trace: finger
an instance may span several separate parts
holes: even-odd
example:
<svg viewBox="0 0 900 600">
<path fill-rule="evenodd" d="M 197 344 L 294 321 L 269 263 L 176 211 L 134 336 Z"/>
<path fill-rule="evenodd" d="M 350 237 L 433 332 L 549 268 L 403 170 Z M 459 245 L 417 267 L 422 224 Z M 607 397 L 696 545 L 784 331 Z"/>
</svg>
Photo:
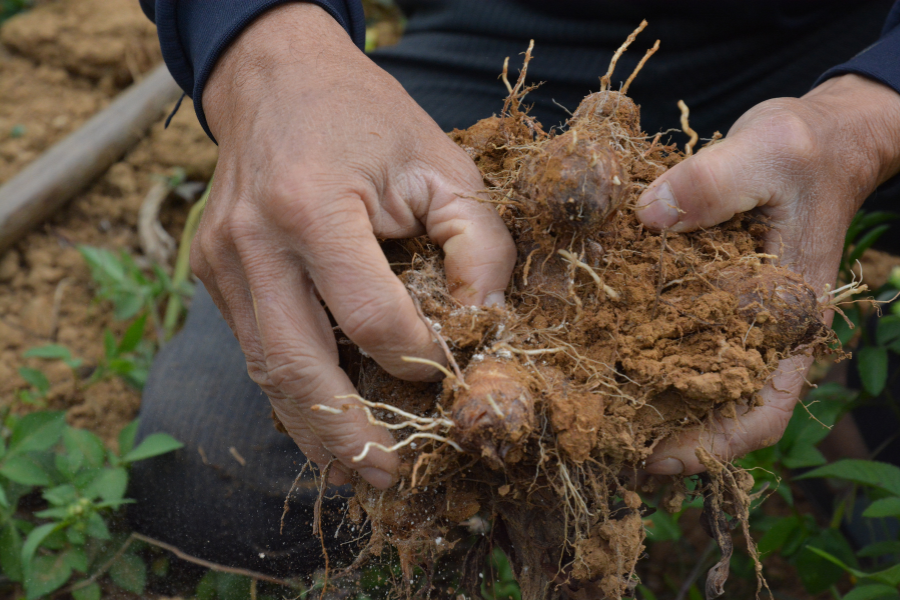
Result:
<svg viewBox="0 0 900 600">
<path fill-rule="evenodd" d="M 660 443 L 644 467 L 647 472 L 657 475 L 691 475 L 707 470 L 696 455 L 697 448 L 702 447 L 721 461 L 729 461 L 755 450 L 772 445 L 780 439 L 791 417 L 794 407 L 806 381 L 806 374 L 812 362 L 811 357 L 792 357 L 781 361 L 778 369 L 770 382 L 760 392 L 762 405 L 741 411 L 736 419 L 713 417 L 704 427 L 688 430 Z"/>
<path fill-rule="evenodd" d="M 233 250 L 208 254 L 218 267 L 218 277 L 205 257 L 207 252 L 202 249 L 202 237 L 197 235 L 192 252 L 192 265 L 205 274 L 204 282 L 208 291 L 238 340 L 247 362 L 248 375 L 271 397 L 277 399 L 280 395 L 273 387 L 268 377 L 253 304 L 253 298 L 239 261 Z M 305 457 L 323 468 L 332 458 L 332 454 L 326 450 L 305 422 L 296 422 L 290 433 Z M 350 479 L 348 469 L 339 463 L 332 468 L 329 479 L 336 485 L 347 483 Z M 325 316 L 324 323 L 318 323 L 320 328 L 324 327 L 331 334 L 330 323 Z M 277 408 L 273 407 L 281 422 L 285 422 Z"/>
<path fill-rule="evenodd" d="M 803 157 L 811 154 L 803 124 L 786 119 L 753 126 L 736 126 L 724 140 L 706 148 L 675 166 L 655 180 L 643 193 L 636 203 L 636 215 L 648 228 L 681 232 L 712 226 L 726 221 L 736 214 L 769 204 L 782 195 L 790 185 L 798 185 L 798 179 L 804 171 Z"/>
<path fill-rule="evenodd" d="M 443 248 L 445 255 L 445 270 L 452 294 L 463 303 L 471 305 L 503 305 L 504 297 L 516 259 L 516 248 L 510 233 L 493 206 L 485 202 L 486 198 L 480 191 L 484 186 L 476 167 L 472 166 L 472 172 L 463 174 L 433 187 L 433 196 L 425 222 L 428 235 Z"/>
<path fill-rule="evenodd" d="M 383 489 L 391 486 L 399 464 L 397 456 L 374 448 L 366 449 L 368 441 L 389 447 L 395 442 L 386 428 L 370 424 L 364 410 L 358 409 L 343 410 L 346 405 L 361 406 L 355 400 L 339 397 L 354 395 L 356 391 L 344 371 L 340 369 L 334 336 L 323 309 L 315 300 L 311 282 L 300 267 L 285 256 L 272 252 L 241 253 L 245 256 L 255 256 L 255 262 L 244 265 L 252 292 L 260 342 L 264 355 L 269 396 L 279 419 L 301 448 L 306 448 L 317 442 L 349 469 L 356 470 L 373 486 Z M 343 411 L 338 413 L 312 409 L 316 404 Z M 364 458 L 358 461 L 353 458 L 365 454 Z M 321 457 L 315 461 L 322 465 Z"/>
<path fill-rule="evenodd" d="M 420 317 L 409 293 L 393 272 L 374 235 L 365 206 L 359 198 L 348 197 L 324 202 L 317 198 L 318 207 L 309 213 L 306 219 L 289 228 L 295 235 L 293 243 L 308 266 L 310 277 L 344 333 L 392 375 L 409 380 L 433 379 L 437 373 L 433 367 L 404 361 L 403 357 L 423 358 L 443 364 L 446 360 L 431 331 Z"/>
</svg>

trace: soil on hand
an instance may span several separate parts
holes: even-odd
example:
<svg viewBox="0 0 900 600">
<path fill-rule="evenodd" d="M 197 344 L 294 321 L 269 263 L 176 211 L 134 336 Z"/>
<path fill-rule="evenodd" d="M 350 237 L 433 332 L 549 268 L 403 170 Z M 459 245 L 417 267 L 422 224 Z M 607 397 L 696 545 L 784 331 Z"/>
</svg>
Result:
<svg viewBox="0 0 900 600">
<path fill-rule="evenodd" d="M 636 218 L 635 201 L 652 181 L 684 158 L 682 151 L 640 131 L 639 108 L 624 94 L 607 89 L 585 97 L 562 132 L 547 133 L 522 107 L 524 72 L 500 114 L 450 136 L 479 166 L 492 202 L 514 236 L 519 254 L 505 308 L 464 307 L 451 296 L 455 284 L 444 277 L 440 249 L 421 239 L 385 247 L 436 338 L 447 346 L 448 375 L 441 384 L 412 384 L 393 379 L 365 356 L 358 359 L 360 401 L 376 420 L 409 426 L 396 449 L 404 461 L 401 484 L 384 493 L 358 482 L 356 500 L 369 519 L 373 534 L 363 556 L 396 548 L 407 576 L 415 565 L 432 574 L 435 558 L 465 537 L 456 526 L 477 515 L 495 523 L 490 537 L 469 552 L 485 555 L 484 544 L 500 544 L 512 560 L 524 598 L 620 598 L 636 586 L 635 564 L 644 551 L 643 502 L 627 481 L 660 441 L 685 429 L 705 426 L 712 414 L 730 416 L 759 404 L 759 392 L 784 357 L 825 352 L 831 334 L 823 326 L 815 292 L 797 275 L 777 265 L 777 258 L 763 253 L 766 221 L 743 214 L 715 228 L 687 234 L 647 231 Z M 700 458 L 710 471 L 703 487 L 710 533 L 725 550 L 731 547 L 728 521 L 734 518 L 746 527 L 752 478 L 704 452 Z M 675 479 L 667 509 L 678 510 L 685 495 L 684 483 Z M 728 576 L 725 559 L 707 583 L 715 592 Z M 463 574 L 463 583 L 476 591 L 478 569 Z"/>
</svg>

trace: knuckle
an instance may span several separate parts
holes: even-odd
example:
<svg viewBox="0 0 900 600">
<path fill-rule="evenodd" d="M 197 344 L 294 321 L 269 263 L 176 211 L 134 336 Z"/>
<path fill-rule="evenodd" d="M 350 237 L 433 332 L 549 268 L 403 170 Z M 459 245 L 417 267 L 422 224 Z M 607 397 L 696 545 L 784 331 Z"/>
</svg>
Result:
<svg viewBox="0 0 900 600">
<path fill-rule="evenodd" d="M 270 386 L 286 396 L 305 403 L 310 400 L 322 397 L 321 390 L 326 384 L 324 373 L 327 369 L 322 369 L 313 357 L 304 355 L 302 350 L 294 348 L 269 347 L 266 352 L 263 367 Z"/>
<path fill-rule="evenodd" d="M 789 172 L 801 171 L 813 161 L 818 154 L 817 131 L 815 125 L 816 115 L 811 114 L 808 106 L 802 101 L 796 98 L 777 98 L 762 103 L 752 111 L 760 125 L 761 140 L 769 153 L 773 165 Z"/>
<path fill-rule="evenodd" d="M 401 328 L 395 317 L 397 313 L 396 308 L 389 306 L 392 298 L 385 294 L 372 294 L 355 305 L 350 307 L 348 316 L 344 318 L 341 327 L 344 333 L 352 340 L 361 346 L 370 347 L 379 347 L 392 340 L 396 334 Z"/>
</svg>

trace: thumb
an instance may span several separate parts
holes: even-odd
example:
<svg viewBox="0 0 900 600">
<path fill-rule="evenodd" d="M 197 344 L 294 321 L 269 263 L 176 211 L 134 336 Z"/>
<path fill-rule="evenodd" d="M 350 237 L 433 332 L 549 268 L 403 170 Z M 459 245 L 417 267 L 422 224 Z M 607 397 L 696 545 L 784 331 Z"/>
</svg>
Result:
<svg viewBox="0 0 900 600">
<path fill-rule="evenodd" d="M 441 185 L 434 186 L 434 192 L 425 224 L 429 236 L 443 248 L 445 255 L 445 271 L 451 292 L 456 299 L 466 304 L 477 305 L 503 305 L 504 293 L 515 265 L 517 252 L 513 239 L 499 214 L 483 192 L 484 187 L 477 169 L 473 163 L 467 176 L 449 179 Z"/>
<path fill-rule="evenodd" d="M 683 232 L 712 226 L 726 221 L 738 213 L 768 204 L 773 199 L 779 169 L 770 147 L 751 135 L 738 135 L 706 148 L 672 168 L 652 183 L 639 198 L 636 205 L 636 215 L 646 227 L 656 230 L 667 229 L 674 232 Z"/>
</svg>

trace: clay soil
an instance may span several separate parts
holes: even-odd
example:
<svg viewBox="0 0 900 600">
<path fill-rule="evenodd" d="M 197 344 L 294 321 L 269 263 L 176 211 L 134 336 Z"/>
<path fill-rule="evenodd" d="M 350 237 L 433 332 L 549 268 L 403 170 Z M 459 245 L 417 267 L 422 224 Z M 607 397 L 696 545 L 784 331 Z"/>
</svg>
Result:
<svg viewBox="0 0 900 600">
<path fill-rule="evenodd" d="M 66 410 L 71 424 L 92 430 L 113 446 L 120 429 L 136 416 L 140 403 L 139 392 L 118 379 L 105 380 L 84 390 L 77 390 L 71 371 L 60 363 L 21 358 L 26 349 L 59 342 L 85 361 L 84 370 L 88 372 L 103 354 L 102 335 L 105 328 L 120 336 L 126 324 L 113 320 L 110 305 L 95 302 L 92 279 L 75 245 L 84 244 L 140 255 L 136 226 L 138 210 L 146 193 L 160 176 L 170 175 L 176 166 L 185 169 L 190 180 L 206 181 L 212 174 L 218 151 L 198 125 L 190 104 L 187 100 L 166 131 L 160 121 L 143 141 L 41 228 L 35 230 L 0 259 L 0 401 L 8 404 L 26 383 L 17 375 L 20 366 L 42 368 L 52 383 L 48 407 Z M 109 103 L 116 94 L 160 63 L 160 56 L 155 29 L 141 11 L 137 2 L 114 0 L 46 1 L 4 23 L 0 32 L 0 183 L 4 182 L 51 145 L 64 137 Z M 179 201 L 168 202 L 160 220 L 171 235 L 178 237 L 189 206 Z"/>
</svg>

